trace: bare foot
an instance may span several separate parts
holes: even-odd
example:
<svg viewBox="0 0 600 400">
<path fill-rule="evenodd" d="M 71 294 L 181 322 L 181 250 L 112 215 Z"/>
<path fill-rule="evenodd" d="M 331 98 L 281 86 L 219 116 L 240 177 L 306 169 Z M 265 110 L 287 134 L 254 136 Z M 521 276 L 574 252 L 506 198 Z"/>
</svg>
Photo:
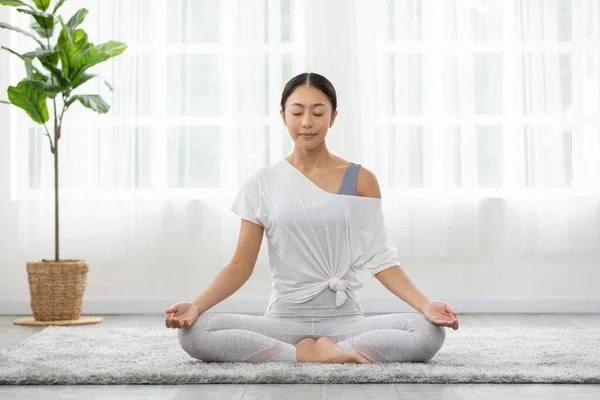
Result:
<svg viewBox="0 0 600 400">
<path fill-rule="evenodd" d="M 297 362 L 312 362 L 335 363 L 347 363 L 374 364 L 370 360 L 357 351 L 350 351 L 341 349 L 332 339 L 326 337 L 322 337 L 317 340 L 308 338 L 302 340 L 295 345 L 297 349 Z"/>
</svg>

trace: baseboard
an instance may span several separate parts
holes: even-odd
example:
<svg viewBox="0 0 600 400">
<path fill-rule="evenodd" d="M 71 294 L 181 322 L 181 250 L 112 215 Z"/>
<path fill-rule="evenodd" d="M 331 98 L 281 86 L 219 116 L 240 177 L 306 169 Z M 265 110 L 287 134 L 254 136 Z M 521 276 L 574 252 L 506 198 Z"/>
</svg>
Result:
<svg viewBox="0 0 600 400">
<path fill-rule="evenodd" d="M 600 313 L 600 297 L 590 298 L 563 298 L 559 297 L 537 298 L 451 298 L 439 299 L 450 304 L 460 313 Z M 162 314 L 164 310 L 182 299 L 130 298 L 84 298 L 82 314 L 87 315 L 96 314 Z M 212 308 L 210 312 L 261 314 L 265 313 L 268 298 L 259 296 L 236 296 L 225 301 Z M 365 313 L 391 313 L 414 312 L 416 311 L 402 301 L 388 298 L 374 298 L 365 297 L 360 300 Z M 0 315 L 30 315 L 31 311 L 29 299 L 11 300 L 0 300 Z"/>
</svg>

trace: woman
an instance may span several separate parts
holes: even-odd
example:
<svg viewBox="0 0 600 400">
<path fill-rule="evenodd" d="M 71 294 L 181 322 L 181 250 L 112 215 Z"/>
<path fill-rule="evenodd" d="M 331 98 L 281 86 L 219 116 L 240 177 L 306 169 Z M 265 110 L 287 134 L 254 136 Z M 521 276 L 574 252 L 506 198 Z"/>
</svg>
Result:
<svg viewBox="0 0 600 400">
<path fill-rule="evenodd" d="M 382 213 L 380 188 L 373 173 L 360 165 L 346 161 L 328 151 L 325 139 L 338 114 L 335 88 L 325 77 L 314 73 L 303 73 L 290 80 L 284 88 L 281 101 L 281 117 L 295 143 L 294 151 L 285 159 L 259 170 L 244 183 L 231 209 L 242 218 L 238 244 L 232 260 L 203 293 L 191 302 L 180 302 L 166 310 L 165 326 L 169 328 L 179 328 L 178 337 L 181 347 L 192 357 L 206 361 L 231 362 L 323 362 L 334 363 L 423 362 L 433 358 L 445 340 L 445 327 L 458 328 L 457 313 L 450 305 L 426 298 L 410 281 L 398 264 L 396 248 L 388 242 Z M 265 316 L 204 313 L 237 291 L 251 276 L 265 231 L 267 236 L 273 286 Z M 357 270 L 368 270 L 389 290 L 417 310 L 419 314 L 394 314 L 365 317 L 355 292 L 363 285 L 358 279 Z"/>
</svg>

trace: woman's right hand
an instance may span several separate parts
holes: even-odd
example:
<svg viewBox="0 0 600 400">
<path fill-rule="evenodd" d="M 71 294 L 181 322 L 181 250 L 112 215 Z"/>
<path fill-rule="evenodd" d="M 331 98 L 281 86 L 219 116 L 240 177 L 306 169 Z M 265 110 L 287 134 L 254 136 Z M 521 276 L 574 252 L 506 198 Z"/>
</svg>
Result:
<svg viewBox="0 0 600 400">
<path fill-rule="evenodd" d="M 165 324 L 167 328 L 189 328 L 197 319 L 200 314 L 200 311 L 196 305 L 190 302 L 180 302 L 175 304 L 165 311 L 166 313 Z"/>
</svg>

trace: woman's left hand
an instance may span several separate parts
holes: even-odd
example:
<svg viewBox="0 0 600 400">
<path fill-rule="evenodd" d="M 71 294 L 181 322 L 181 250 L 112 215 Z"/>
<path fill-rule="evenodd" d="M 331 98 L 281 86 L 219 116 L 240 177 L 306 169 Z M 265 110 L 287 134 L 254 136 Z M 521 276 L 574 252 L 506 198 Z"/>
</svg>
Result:
<svg viewBox="0 0 600 400">
<path fill-rule="evenodd" d="M 443 302 L 437 301 L 432 301 L 423 306 L 422 314 L 431 322 L 438 325 L 443 326 L 450 327 L 455 330 L 458 330 L 459 324 L 457 316 L 457 312 L 449 305 Z"/>
</svg>

